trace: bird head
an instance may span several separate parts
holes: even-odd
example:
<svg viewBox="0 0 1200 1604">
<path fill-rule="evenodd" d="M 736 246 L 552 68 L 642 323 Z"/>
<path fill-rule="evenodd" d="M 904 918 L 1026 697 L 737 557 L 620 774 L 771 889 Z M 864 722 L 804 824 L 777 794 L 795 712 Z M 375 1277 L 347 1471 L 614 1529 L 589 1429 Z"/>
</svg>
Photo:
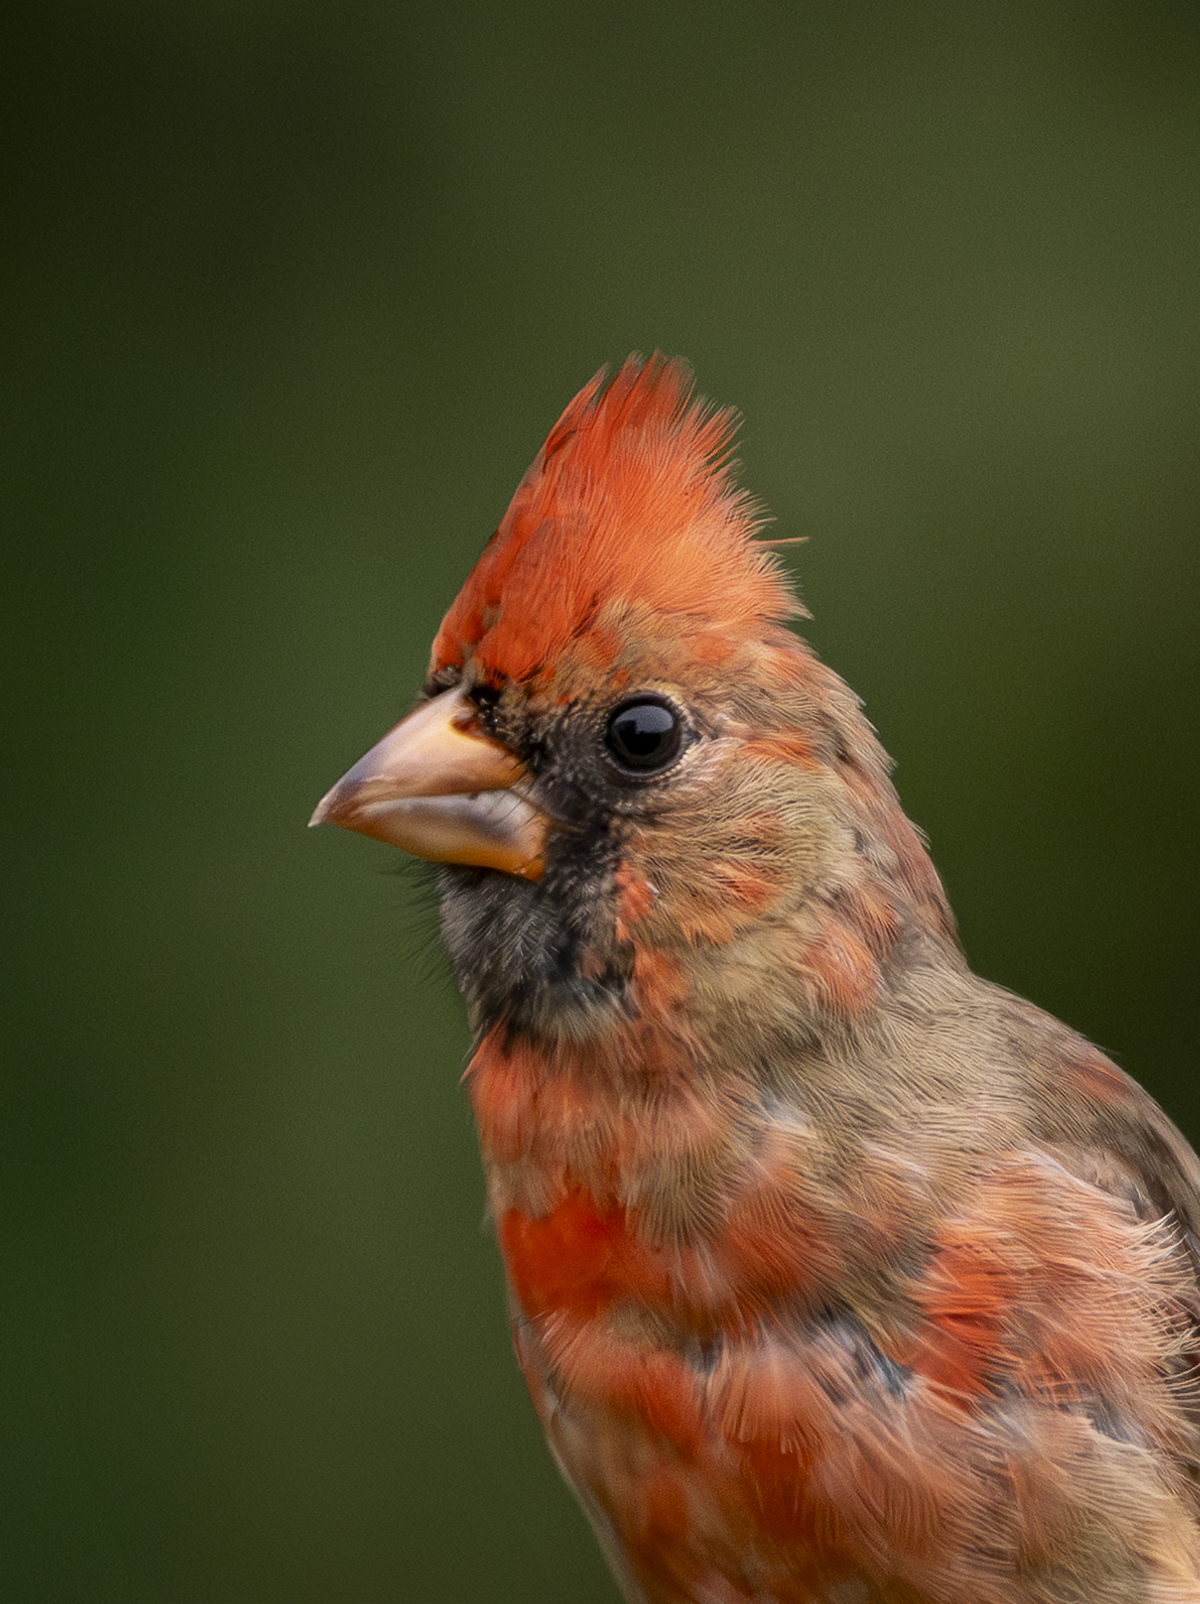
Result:
<svg viewBox="0 0 1200 1604">
<path fill-rule="evenodd" d="M 334 786 L 313 814 L 443 864 L 443 933 L 478 1030 L 498 1025 L 545 1039 L 590 1040 L 634 1018 L 708 1007 L 754 1023 L 764 1012 L 764 976 L 788 968 L 801 983 L 783 989 L 805 1028 L 869 1007 L 882 981 L 887 947 L 914 929 L 948 940 L 951 916 L 919 837 L 899 809 L 884 756 L 852 693 L 787 626 L 802 611 L 773 549 L 758 537 L 763 517 L 731 477 L 732 415 L 693 401 L 688 367 L 660 357 L 628 360 L 607 388 L 601 373 L 576 396 L 553 429 L 437 633 L 420 704 Z"/>
</svg>

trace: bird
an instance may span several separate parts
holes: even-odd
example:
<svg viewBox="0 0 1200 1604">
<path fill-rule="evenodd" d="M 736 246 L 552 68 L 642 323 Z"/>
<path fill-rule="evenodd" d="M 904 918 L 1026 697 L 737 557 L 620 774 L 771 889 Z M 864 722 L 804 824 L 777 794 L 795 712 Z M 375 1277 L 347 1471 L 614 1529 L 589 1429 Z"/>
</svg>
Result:
<svg viewBox="0 0 1200 1604">
<path fill-rule="evenodd" d="M 627 1604 L 1177 1604 L 1200 1600 L 1200 1163 L 1152 1096 L 1072 1028 L 971 972 L 924 838 L 902 811 L 885 753 L 857 698 L 798 633 L 804 613 L 758 505 L 736 481 L 733 413 L 697 399 L 688 365 L 657 353 L 595 376 L 561 414 L 439 627 L 416 707 L 336 783 L 313 815 L 437 864 L 441 933 L 473 1030 L 464 1082 L 478 1131 L 489 1211 L 505 1270 L 515 1353 L 554 1460 L 585 1510 Z"/>
</svg>

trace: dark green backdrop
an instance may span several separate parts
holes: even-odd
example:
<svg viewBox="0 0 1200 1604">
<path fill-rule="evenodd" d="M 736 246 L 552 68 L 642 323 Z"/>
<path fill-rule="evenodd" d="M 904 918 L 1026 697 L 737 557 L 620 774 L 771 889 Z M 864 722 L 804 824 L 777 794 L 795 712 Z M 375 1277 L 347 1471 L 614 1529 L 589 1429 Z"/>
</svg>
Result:
<svg viewBox="0 0 1200 1604">
<path fill-rule="evenodd" d="M 1115 1052 L 1196 1135 L 1197 660 L 1198 11 L 1188 4 L 803 3 L 410 6 L 226 0 L 44 4 L 6 23 L 4 513 L 7 1011 L 3 1042 L 3 1594 L 10 1599 L 155 1604 L 602 1604 L 615 1598 L 589 1536 L 547 1460 L 511 1362 L 460 1074 L 466 1034 L 418 895 L 382 847 L 304 824 L 319 794 L 408 704 L 438 620 L 557 411 L 598 365 L 653 346 L 691 357 L 705 392 L 744 411 L 744 474 L 790 536 L 819 648 L 867 698 L 912 815 L 929 831 L 977 967 L 1056 1010 Z"/>
</svg>

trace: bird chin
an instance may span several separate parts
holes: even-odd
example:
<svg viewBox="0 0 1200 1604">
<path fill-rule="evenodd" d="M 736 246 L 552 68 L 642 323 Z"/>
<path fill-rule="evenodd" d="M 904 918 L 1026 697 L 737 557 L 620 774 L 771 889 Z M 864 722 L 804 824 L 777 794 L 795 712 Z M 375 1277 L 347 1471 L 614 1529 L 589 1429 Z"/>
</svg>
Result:
<svg viewBox="0 0 1200 1604">
<path fill-rule="evenodd" d="M 597 863 L 595 851 L 576 864 L 569 857 L 574 838 L 564 830 L 557 853 L 540 884 L 506 874 L 477 874 L 448 864 L 439 877 L 442 935 L 459 984 L 466 998 L 473 1027 L 479 1035 L 496 1025 L 543 1042 L 594 1042 L 629 1020 L 632 949 L 614 936 L 615 893 L 611 864 Z"/>
</svg>

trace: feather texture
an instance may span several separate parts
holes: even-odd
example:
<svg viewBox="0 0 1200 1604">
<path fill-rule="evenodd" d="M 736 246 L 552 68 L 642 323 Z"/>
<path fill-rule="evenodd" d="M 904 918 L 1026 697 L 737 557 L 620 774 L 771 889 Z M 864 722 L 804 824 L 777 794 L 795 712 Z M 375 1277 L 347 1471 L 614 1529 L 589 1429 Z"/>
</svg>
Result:
<svg viewBox="0 0 1200 1604">
<path fill-rule="evenodd" d="M 728 458 L 734 415 L 691 402 L 692 379 L 686 364 L 655 356 L 647 364 L 631 357 L 606 389 L 602 371 L 574 398 L 549 435 L 496 532 L 445 619 L 432 649 L 434 670 L 476 656 L 486 676 L 509 681 L 550 670 L 568 644 L 587 633 L 598 667 L 618 653 L 623 619 L 613 616 L 615 603 L 623 603 L 627 618 L 644 609 L 708 627 L 695 649 L 721 653 L 726 632 L 743 634 L 765 619 L 784 619 L 799 610 L 776 558 L 751 540 L 763 520 L 750 499 L 732 484 Z"/>
<path fill-rule="evenodd" d="M 729 466 L 732 417 L 693 402 L 687 368 L 657 356 L 587 385 L 555 426 L 436 637 L 419 728 L 453 730 L 455 762 L 517 773 L 510 801 L 545 835 L 542 856 L 508 873 L 459 861 L 442 871 L 443 930 L 476 1034 L 466 1078 L 510 1291 L 516 1351 L 553 1454 L 587 1510 L 630 1604 L 1179 1604 L 1200 1601 L 1200 1410 L 1196 1373 L 1200 1165 L 1182 1137 L 1139 1087 L 1067 1027 L 970 973 L 926 845 L 902 812 L 883 752 L 852 693 L 785 625 L 801 611 Z"/>
</svg>

